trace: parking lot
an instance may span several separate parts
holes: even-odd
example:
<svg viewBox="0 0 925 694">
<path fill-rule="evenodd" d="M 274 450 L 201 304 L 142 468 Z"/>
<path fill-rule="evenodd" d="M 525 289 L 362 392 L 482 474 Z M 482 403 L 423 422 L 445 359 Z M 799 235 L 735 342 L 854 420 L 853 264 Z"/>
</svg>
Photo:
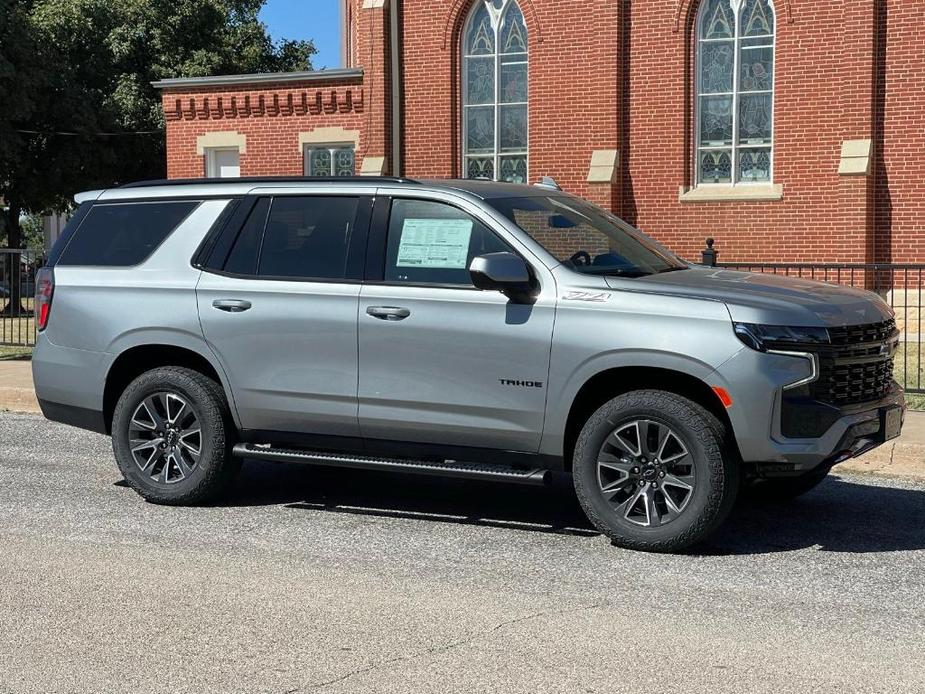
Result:
<svg viewBox="0 0 925 694">
<path fill-rule="evenodd" d="M 0 414 L 0 692 L 130 691 L 337 692 L 806 692 L 923 691 L 925 685 L 922 663 L 925 581 L 925 486 L 862 477 L 838 476 L 791 506 L 740 507 L 717 538 L 687 556 L 647 555 L 613 548 L 584 521 L 567 484 L 537 489 L 248 463 L 233 497 L 221 506 L 191 509 L 149 506 L 122 484 L 106 438 L 47 422 L 34 415 Z"/>
</svg>

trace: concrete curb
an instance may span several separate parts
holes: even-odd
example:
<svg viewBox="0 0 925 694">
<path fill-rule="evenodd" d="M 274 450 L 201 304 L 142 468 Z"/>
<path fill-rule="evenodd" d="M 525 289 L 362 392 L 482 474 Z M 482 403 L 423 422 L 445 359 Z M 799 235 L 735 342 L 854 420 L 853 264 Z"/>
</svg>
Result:
<svg viewBox="0 0 925 694">
<path fill-rule="evenodd" d="M 0 387 L 0 411 L 7 411 L 31 413 L 41 413 L 39 405 L 34 393 L 31 389 L 4 387 Z"/>
<path fill-rule="evenodd" d="M 847 461 L 835 467 L 834 472 L 857 473 L 904 479 L 925 480 L 925 412 L 910 412 L 907 416 L 902 437 L 882 446 L 859 458 Z M 30 413 L 41 413 L 32 385 L 31 362 L 23 361 L 0 361 L 0 410 Z"/>
<path fill-rule="evenodd" d="M 31 362 L 27 360 L 10 360 L 8 361 L 0 361 L 0 410 L 8 410 L 22 412 L 39 413 L 40 409 L 34 391 L 31 368 Z"/>
</svg>

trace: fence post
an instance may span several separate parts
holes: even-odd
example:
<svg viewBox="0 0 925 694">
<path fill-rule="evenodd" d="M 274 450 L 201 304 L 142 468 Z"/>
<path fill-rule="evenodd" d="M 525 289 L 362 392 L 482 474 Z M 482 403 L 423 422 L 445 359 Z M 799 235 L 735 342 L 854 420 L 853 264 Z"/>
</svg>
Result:
<svg viewBox="0 0 925 694">
<path fill-rule="evenodd" d="M 713 267 L 716 266 L 719 251 L 713 248 L 714 240 L 711 236 L 706 239 L 706 248 L 701 251 L 702 257 L 702 265 Z"/>
</svg>

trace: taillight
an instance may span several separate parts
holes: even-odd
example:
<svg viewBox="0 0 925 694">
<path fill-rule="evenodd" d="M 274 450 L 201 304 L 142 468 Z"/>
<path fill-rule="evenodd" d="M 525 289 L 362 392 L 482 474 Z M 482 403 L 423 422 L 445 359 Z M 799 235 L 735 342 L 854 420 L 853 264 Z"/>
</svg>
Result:
<svg viewBox="0 0 925 694">
<path fill-rule="evenodd" d="M 36 326 L 39 331 L 44 330 L 47 326 L 50 313 L 54 287 L 54 276 L 52 268 L 44 267 L 36 273 L 35 288 L 36 292 L 35 299 L 35 314 Z"/>
</svg>

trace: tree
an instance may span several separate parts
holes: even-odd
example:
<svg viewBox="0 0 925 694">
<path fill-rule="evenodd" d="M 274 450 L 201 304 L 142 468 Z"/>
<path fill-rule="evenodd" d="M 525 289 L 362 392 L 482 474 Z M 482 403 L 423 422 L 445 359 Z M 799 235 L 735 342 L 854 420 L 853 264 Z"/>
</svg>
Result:
<svg viewBox="0 0 925 694">
<path fill-rule="evenodd" d="M 274 42 L 257 15 L 266 0 L 0 0 L 0 194 L 9 204 L 0 221 L 11 249 L 23 246 L 20 214 L 67 210 L 76 191 L 108 187 L 132 180 L 165 176 L 164 122 L 159 95 L 149 82 L 162 78 L 311 69 L 312 43 L 303 41 Z M 10 301 L 5 311 L 20 307 L 19 284 L 13 281 Z"/>
</svg>

